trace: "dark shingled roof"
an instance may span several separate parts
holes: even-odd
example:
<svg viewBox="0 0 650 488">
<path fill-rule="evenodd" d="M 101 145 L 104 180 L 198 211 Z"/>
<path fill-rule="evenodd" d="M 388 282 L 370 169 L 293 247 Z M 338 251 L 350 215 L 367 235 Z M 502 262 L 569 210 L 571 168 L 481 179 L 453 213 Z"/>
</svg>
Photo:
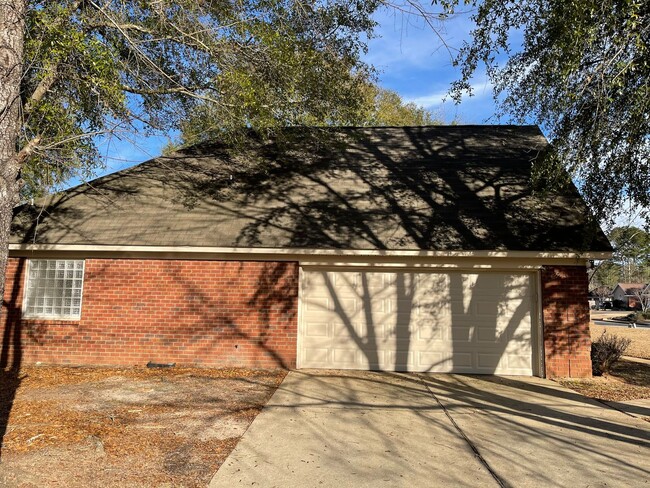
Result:
<svg viewBox="0 0 650 488">
<path fill-rule="evenodd" d="M 349 249 L 440 250 L 595 251 L 609 251 L 611 247 L 599 227 L 589 223 L 589 212 L 574 186 L 561 191 L 534 193 L 530 184 L 531 162 L 547 148 L 547 141 L 536 126 L 433 126 L 423 127 L 288 129 L 272 142 L 252 135 L 239 145 L 203 144 L 146 162 L 55 195 L 35 205 L 16 208 L 11 243 L 164 246 L 190 246 Z"/>
</svg>

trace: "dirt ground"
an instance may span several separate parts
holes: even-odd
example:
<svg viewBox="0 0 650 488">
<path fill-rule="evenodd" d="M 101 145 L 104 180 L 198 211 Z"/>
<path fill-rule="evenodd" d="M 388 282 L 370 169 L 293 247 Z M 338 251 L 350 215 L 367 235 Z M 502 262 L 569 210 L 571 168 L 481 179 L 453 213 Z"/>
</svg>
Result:
<svg viewBox="0 0 650 488">
<path fill-rule="evenodd" d="M 0 487 L 91 487 L 118 486 L 141 487 L 205 487 L 209 481 L 285 376 L 285 371 L 270 371 L 190 369 L 131 369 L 31 367 L 22 369 L 18 377 L 5 373 L 0 379 L 0 436 L 6 427 L 5 435 L 0 441 Z M 14 399 L 12 384 L 18 387 Z"/>
<path fill-rule="evenodd" d="M 623 401 L 645 399 L 650 399 L 650 364 L 623 359 L 614 365 L 611 372 L 602 376 L 584 380 L 561 380 L 562 384 L 586 396 L 607 401 Z M 591 339 L 596 340 L 606 330 L 611 334 L 631 339 L 631 343 L 625 355 L 635 358 L 650 359 L 650 329 L 600 326 L 590 323 Z"/>
<path fill-rule="evenodd" d="M 626 360 L 621 360 L 613 366 L 611 373 L 589 379 L 561 380 L 560 383 L 586 396 L 607 401 L 624 401 L 644 399 L 650 399 L 650 364 Z"/>
<path fill-rule="evenodd" d="M 639 358 L 650 359 L 650 329 L 646 328 L 641 328 L 611 327 L 601 326 L 590 323 L 590 329 L 592 341 L 596 339 L 607 329 L 608 333 L 631 339 L 632 342 L 625 355 Z"/>
</svg>

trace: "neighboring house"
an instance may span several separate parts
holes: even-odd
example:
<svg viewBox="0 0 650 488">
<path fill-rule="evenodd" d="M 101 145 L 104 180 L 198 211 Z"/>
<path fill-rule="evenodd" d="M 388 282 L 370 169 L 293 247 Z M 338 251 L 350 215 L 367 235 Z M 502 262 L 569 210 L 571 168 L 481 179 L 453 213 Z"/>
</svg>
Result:
<svg viewBox="0 0 650 488">
<path fill-rule="evenodd" d="M 641 307 L 638 296 L 642 290 L 645 290 L 649 285 L 645 283 L 618 283 L 611 294 L 615 304 L 618 303 L 629 309 L 637 309 Z"/>
<path fill-rule="evenodd" d="M 591 375 L 587 267 L 588 260 L 610 258 L 612 249 L 601 230 L 590 225 L 588 209 L 575 188 L 535 192 L 531 186 L 531 162 L 548 147 L 546 139 L 534 126 L 436 126 L 432 127 L 287 129 L 277 141 L 264 141 L 253 135 L 238 147 L 203 144 L 98 179 L 39 202 L 17 208 L 12 231 L 3 320 L 5 358 L 20 351 L 24 363 L 144 365 L 147 361 L 214 366 L 342 368 L 552 376 L 587 376 Z"/>
</svg>

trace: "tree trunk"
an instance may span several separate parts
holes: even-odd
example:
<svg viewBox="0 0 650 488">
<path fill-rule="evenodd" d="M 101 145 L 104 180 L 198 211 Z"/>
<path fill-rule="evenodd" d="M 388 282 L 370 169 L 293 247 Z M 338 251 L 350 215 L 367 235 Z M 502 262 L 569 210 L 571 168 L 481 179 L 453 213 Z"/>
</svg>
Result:
<svg viewBox="0 0 650 488">
<path fill-rule="evenodd" d="M 23 51 L 24 45 L 26 4 L 24 0 L 0 0 L 0 296 L 4 296 L 4 291 L 8 250 L 8 245 L 13 208 L 18 203 L 19 191 L 18 179 L 21 165 L 17 152 L 17 141 L 20 129 L 20 89 L 23 70 Z"/>
</svg>

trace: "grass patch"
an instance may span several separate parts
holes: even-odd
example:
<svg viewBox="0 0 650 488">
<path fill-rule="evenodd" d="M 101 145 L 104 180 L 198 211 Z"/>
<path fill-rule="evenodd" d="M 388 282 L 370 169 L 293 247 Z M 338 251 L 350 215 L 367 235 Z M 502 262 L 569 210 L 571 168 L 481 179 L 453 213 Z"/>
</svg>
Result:
<svg viewBox="0 0 650 488">
<path fill-rule="evenodd" d="M 590 326 L 591 337 L 592 341 L 597 340 L 606 329 L 611 334 L 630 339 L 632 341 L 629 347 L 626 351 L 625 355 L 639 358 L 650 359 L 650 329 L 640 328 L 635 329 L 622 327 L 609 327 L 596 325 L 592 323 Z"/>
</svg>

